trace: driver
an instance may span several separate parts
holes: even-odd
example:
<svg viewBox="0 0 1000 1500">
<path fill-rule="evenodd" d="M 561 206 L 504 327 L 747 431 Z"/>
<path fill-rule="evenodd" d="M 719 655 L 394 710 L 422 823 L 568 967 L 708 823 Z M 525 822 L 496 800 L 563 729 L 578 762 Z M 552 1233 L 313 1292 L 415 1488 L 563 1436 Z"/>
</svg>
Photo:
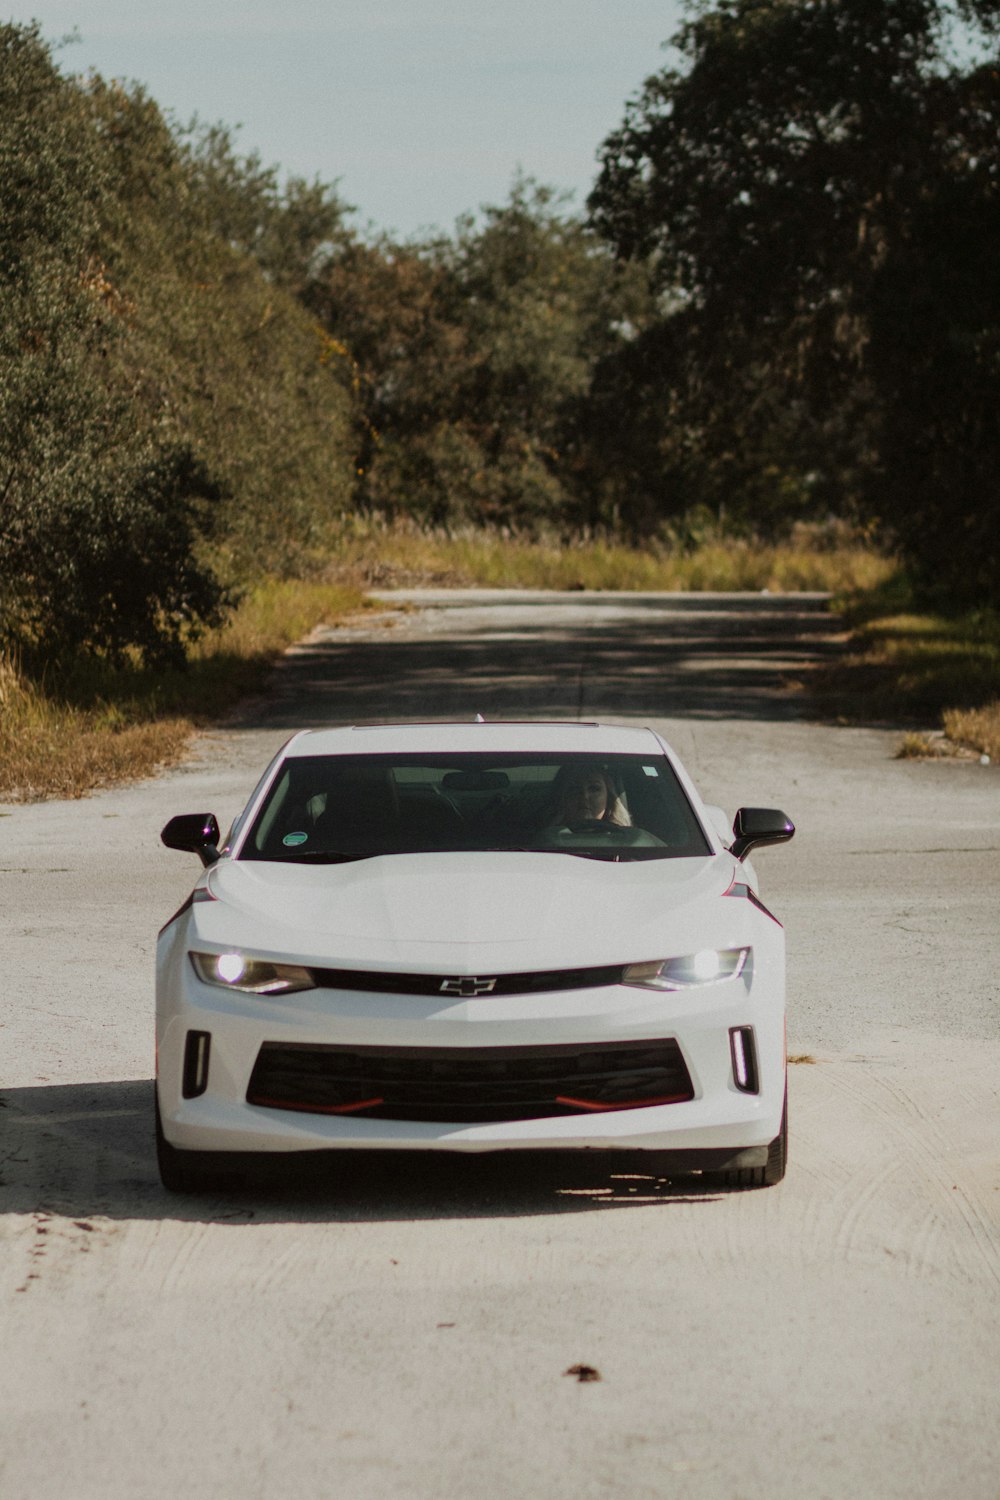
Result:
<svg viewBox="0 0 1000 1500">
<path fill-rule="evenodd" d="M 597 764 L 566 764 L 559 769 L 552 784 L 553 812 L 548 821 L 551 825 L 562 827 L 591 823 L 602 823 L 619 827 L 631 826 L 631 820 L 616 789 L 613 779 L 605 767 Z"/>
</svg>

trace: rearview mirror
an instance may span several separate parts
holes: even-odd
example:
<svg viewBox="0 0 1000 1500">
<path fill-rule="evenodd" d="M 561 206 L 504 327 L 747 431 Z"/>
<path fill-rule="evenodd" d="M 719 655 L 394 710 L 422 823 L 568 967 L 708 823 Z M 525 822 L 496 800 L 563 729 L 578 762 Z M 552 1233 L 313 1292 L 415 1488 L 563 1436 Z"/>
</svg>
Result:
<svg viewBox="0 0 1000 1500">
<path fill-rule="evenodd" d="M 161 831 L 161 841 L 166 847 L 184 852 L 197 853 L 206 867 L 219 859 L 220 830 L 216 817 L 212 814 L 175 815 Z"/>
<path fill-rule="evenodd" d="M 790 819 L 781 810 L 761 808 L 740 808 L 735 815 L 731 852 L 742 861 L 753 847 L 786 842 L 794 836 L 795 828 Z"/>
</svg>

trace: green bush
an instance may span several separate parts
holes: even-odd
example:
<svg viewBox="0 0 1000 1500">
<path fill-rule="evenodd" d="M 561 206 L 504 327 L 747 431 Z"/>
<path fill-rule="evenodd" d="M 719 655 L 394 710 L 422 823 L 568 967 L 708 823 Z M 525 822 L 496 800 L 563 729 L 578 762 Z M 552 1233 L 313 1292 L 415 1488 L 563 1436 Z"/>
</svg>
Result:
<svg viewBox="0 0 1000 1500">
<path fill-rule="evenodd" d="M 0 638 L 50 656 L 83 649 L 120 661 L 131 647 L 148 661 L 180 658 L 186 641 L 219 621 L 232 597 L 231 583 L 259 573 L 302 570 L 323 550 L 352 497 L 353 398 L 343 356 L 272 267 L 225 233 L 201 163 L 141 89 L 63 76 L 34 26 L 2 25 L 0 29 L 0 448 Z M 247 214 L 270 215 L 269 255 L 290 267 L 319 222 L 317 203 L 304 188 L 283 200 L 254 198 L 245 183 Z"/>
</svg>

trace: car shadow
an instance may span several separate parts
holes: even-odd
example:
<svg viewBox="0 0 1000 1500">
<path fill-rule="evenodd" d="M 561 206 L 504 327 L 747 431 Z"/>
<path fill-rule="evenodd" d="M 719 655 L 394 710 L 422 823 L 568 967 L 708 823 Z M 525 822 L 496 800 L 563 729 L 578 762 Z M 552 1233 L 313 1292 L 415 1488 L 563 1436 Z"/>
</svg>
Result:
<svg viewBox="0 0 1000 1500">
<path fill-rule="evenodd" d="M 156 1166 L 153 1130 L 153 1081 L 148 1079 L 7 1089 L 0 1096 L 0 1212 L 64 1216 L 84 1224 L 93 1216 L 124 1220 L 179 1219 L 200 1222 L 380 1222 L 472 1218 L 501 1218 L 711 1201 L 719 1194 L 693 1177 L 670 1179 L 651 1169 L 648 1156 L 638 1152 L 511 1152 L 470 1155 L 418 1152 L 340 1152 L 252 1158 L 252 1178 L 196 1195 L 171 1194 L 161 1187 Z"/>
</svg>

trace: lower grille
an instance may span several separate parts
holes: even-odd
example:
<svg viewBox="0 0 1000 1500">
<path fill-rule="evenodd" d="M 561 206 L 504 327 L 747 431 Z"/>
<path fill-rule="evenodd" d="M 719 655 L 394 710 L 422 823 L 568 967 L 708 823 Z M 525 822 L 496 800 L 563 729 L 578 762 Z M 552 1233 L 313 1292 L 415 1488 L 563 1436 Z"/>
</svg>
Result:
<svg viewBox="0 0 1000 1500">
<path fill-rule="evenodd" d="M 246 1094 L 248 1103 L 270 1108 L 371 1118 L 451 1123 L 473 1123 L 543 1118 L 635 1108 L 686 1101 L 694 1097 L 691 1080 L 676 1040 L 649 1042 L 497 1048 L 421 1048 L 262 1044 Z"/>
</svg>

